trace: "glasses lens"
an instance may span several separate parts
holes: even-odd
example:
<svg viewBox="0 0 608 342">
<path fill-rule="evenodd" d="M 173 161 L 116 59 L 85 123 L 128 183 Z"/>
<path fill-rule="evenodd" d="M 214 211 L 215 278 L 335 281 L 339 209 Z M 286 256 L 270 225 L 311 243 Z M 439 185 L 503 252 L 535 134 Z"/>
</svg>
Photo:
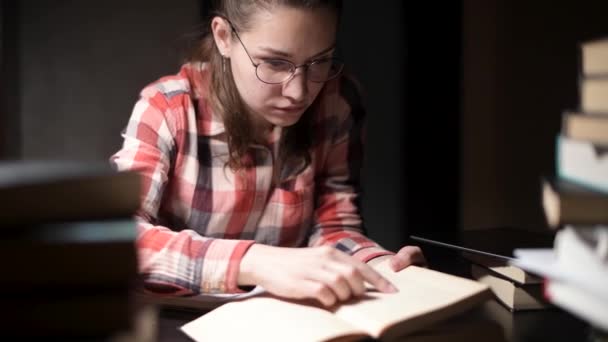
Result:
<svg viewBox="0 0 608 342">
<path fill-rule="evenodd" d="M 316 82 L 324 82 L 333 78 L 337 76 L 342 70 L 343 66 L 343 62 L 337 59 L 332 58 L 326 59 L 315 62 L 309 66 L 308 73 L 309 80 Z"/>
<path fill-rule="evenodd" d="M 264 82 L 269 83 L 281 83 L 285 81 L 291 77 L 294 71 L 295 67 L 294 65 L 286 61 L 276 60 L 268 60 L 259 64 L 257 68 L 256 73 L 259 79 Z"/>
</svg>

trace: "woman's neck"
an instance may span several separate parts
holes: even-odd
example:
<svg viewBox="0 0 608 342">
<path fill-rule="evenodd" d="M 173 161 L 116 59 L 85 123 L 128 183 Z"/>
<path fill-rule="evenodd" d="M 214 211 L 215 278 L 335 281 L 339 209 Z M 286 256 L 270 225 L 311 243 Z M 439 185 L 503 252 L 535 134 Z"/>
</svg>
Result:
<svg viewBox="0 0 608 342">
<path fill-rule="evenodd" d="M 274 130 L 276 126 L 270 123 L 264 119 L 256 115 L 252 115 L 251 122 L 255 140 L 259 142 L 267 143 L 269 138 Z"/>
</svg>

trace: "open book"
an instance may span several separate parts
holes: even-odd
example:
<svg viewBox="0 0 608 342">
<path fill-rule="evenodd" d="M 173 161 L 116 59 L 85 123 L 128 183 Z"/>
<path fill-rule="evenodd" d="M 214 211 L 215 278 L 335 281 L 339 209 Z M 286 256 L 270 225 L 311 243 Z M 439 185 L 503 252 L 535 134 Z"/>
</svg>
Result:
<svg viewBox="0 0 608 342">
<path fill-rule="evenodd" d="M 180 327 L 194 341 L 260 340 L 267 341 L 318 341 L 355 340 L 364 337 L 391 339 L 418 331 L 427 327 L 434 323 L 463 312 L 490 298 L 491 294 L 487 286 L 474 281 L 415 266 L 411 266 L 397 273 L 391 271 L 387 260 L 374 267 L 399 289 L 399 293 L 387 294 L 369 290 L 363 298 L 355 299 L 328 310 L 314 305 L 309 302 L 283 300 L 266 294 L 226 304 Z"/>
</svg>

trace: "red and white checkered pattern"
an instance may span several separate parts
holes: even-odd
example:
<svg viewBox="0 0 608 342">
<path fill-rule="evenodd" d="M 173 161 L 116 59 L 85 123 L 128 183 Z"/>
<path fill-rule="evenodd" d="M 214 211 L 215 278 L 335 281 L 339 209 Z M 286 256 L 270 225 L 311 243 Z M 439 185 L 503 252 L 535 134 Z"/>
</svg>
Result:
<svg viewBox="0 0 608 342">
<path fill-rule="evenodd" d="M 228 152 L 224 125 L 208 104 L 206 86 L 211 75 L 205 64 L 185 64 L 177 75 L 164 77 L 143 89 L 123 135 L 124 141 L 122 149 L 110 158 L 118 170 L 137 170 L 142 176 L 142 204 L 137 216 L 139 222 L 138 245 L 140 268 L 149 291 L 182 294 L 239 292 L 237 283 L 240 261 L 250 245 L 256 243 L 288 247 L 331 245 L 364 261 L 388 252 L 362 234 L 361 219 L 355 202 L 358 196 L 354 174 L 349 168 L 351 158 L 360 158 L 360 136 L 351 134 L 353 123 L 348 103 L 340 94 L 340 80 L 334 80 L 327 83 L 320 94 L 320 106 L 314 118 L 314 140 L 311 164 L 303 172 L 297 173 L 297 166 L 284 165 L 278 185 L 272 186 L 273 164 L 281 134 L 281 128 L 274 128 L 267 146 L 253 146 L 246 157 L 256 165 L 234 173 L 225 164 Z"/>
</svg>

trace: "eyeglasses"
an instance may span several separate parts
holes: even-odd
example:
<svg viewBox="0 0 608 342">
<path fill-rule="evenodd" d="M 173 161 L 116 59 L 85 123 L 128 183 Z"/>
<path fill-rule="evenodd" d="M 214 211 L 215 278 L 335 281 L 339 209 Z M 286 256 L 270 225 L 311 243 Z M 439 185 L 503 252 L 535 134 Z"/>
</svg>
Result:
<svg viewBox="0 0 608 342">
<path fill-rule="evenodd" d="M 344 64 L 341 60 L 332 57 L 314 60 L 304 64 L 296 65 L 287 60 L 279 59 L 267 59 L 256 64 L 252 58 L 237 32 L 232 24 L 230 24 L 232 30 L 242 46 L 254 67 L 256 68 L 255 72 L 258 79 L 263 82 L 269 84 L 278 84 L 286 82 L 293 78 L 297 69 L 303 66 L 307 73 L 307 79 L 313 82 L 322 83 L 337 77 L 342 71 Z"/>
</svg>

